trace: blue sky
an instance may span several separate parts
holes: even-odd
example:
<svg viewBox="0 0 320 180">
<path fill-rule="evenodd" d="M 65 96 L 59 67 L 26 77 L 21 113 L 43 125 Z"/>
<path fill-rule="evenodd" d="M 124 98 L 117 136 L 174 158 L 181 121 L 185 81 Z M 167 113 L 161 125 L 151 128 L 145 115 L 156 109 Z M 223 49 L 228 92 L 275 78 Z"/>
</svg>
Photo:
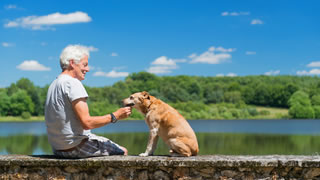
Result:
<svg viewBox="0 0 320 180">
<path fill-rule="evenodd" d="M 145 71 L 161 76 L 189 75 L 194 76 L 236 76 L 259 75 L 299 75 L 318 76 L 320 72 L 320 1 L 314 0 L 253 0 L 249 1 L 229 0 L 220 1 L 216 0 L 140 0 L 136 1 L 122 0 L 94 0 L 90 1 L 72 0 L 65 1 L 31 0 L 0 0 L 0 48 L 1 56 L 0 87 L 6 87 L 23 77 L 30 79 L 36 85 L 41 87 L 52 82 L 60 74 L 59 57 L 62 49 L 70 44 L 79 44 L 87 47 L 90 51 L 90 57 L 89 61 L 90 71 L 83 82 L 85 85 L 99 87 L 109 85 L 124 79 L 130 73 Z"/>
</svg>

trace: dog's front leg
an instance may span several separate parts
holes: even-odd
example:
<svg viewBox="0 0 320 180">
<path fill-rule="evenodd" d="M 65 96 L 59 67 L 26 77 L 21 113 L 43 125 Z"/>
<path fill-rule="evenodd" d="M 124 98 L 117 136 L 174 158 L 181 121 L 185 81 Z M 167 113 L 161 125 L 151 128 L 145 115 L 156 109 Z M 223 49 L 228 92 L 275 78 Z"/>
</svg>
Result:
<svg viewBox="0 0 320 180">
<path fill-rule="evenodd" d="M 146 156 L 153 155 L 153 153 L 156 148 L 158 140 L 158 128 L 155 128 L 151 129 L 149 133 L 149 137 L 147 147 L 145 152 L 138 155 L 140 156 L 144 156 L 144 157 Z"/>
</svg>

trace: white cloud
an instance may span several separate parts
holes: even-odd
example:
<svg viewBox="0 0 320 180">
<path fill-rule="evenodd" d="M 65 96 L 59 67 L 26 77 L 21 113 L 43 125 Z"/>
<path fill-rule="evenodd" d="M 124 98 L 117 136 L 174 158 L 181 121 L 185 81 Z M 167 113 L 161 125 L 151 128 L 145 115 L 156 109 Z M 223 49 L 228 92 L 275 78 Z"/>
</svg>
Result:
<svg viewBox="0 0 320 180">
<path fill-rule="evenodd" d="M 246 55 L 256 55 L 256 52 L 252 51 L 246 51 Z"/>
<path fill-rule="evenodd" d="M 226 49 L 220 46 L 216 48 L 217 47 L 211 46 L 209 49 L 209 51 L 215 52 L 213 51 L 220 52 L 225 52 L 223 53 L 228 52 L 233 52 L 237 49 L 233 48 L 230 48 Z"/>
<path fill-rule="evenodd" d="M 316 62 L 312 62 L 307 65 L 307 67 L 320 67 L 320 61 L 314 61 Z"/>
<path fill-rule="evenodd" d="M 156 74 L 164 74 L 171 73 L 173 69 L 178 69 L 178 67 L 176 63 L 182 63 L 187 61 L 183 59 L 170 59 L 165 56 L 162 56 L 156 59 L 151 63 L 153 65 L 147 69 L 147 73 L 148 72 Z"/>
<path fill-rule="evenodd" d="M 224 16 L 237 16 L 246 15 L 250 15 L 250 12 L 222 12 L 221 15 Z"/>
<path fill-rule="evenodd" d="M 252 25 L 264 24 L 264 22 L 262 20 L 258 19 L 253 19 L 251 22 Z"/>
<path fill-rule="evenodd" d="M 280 70 L 272 70 L 270 71 L 265 73 L 265 75 L 271 76 L 272 75 L 279 75 L 280 74 Z"/>
<path fill-rule="evenodd" d="M 172 66 L 176 66 L 176 64 L 174 60 L 170 59 L 169 60 L 166 56 L 162 56 L 156 59 L 156 60 L 151 63 L 154 65 L 163 65 Z"/>
<path fill-rule="evenodd" d="M 175 66 L 152 66 L 146 70 L 148 71 L 146 72 L 157 74 L 166 74 L 171 73 L 173 69 L 177 69 L 179 67 Z"/>
<path fill-rule="evenodd" d="M 35 60 L 25 60 L 25 61 L 21 63 L 21 64 L 17 66 L 17 70 L 18 69 L 25 71 L 48 71 L 52 70 L 48 67 L 46 67 Z"/>
<path fill-rule="evenodd" d="M 310 73 L 304 70 L 302 71 L 297 71 L 297 73 L 295 74 L 300 75 L 308 75 Z"/>
<path fill-rule="evenodd" d="M 127 72 L 118 72 L 114 70 L 111 71 L 107 73 L 106 72 L 98 71 L 93 74 L 93 76 L 99 76 L 113 78 L 125 77 L 129 75 L 129 73 Z"/>
<path fill-rule="evenodd" d="M 229 73 L 226 75 L 225 75 L 221 73 L 216 75 L 218 77 L 225 77 L 223 76 L 231 77 L 235 77 L 238 75 L 234 73 Z"/>
<path fill-rule="evenodd" d="M 113 52 L 112 54 L 111 52 L 111 56 L 115 57 L 118 56 L 118 53 Z"/>
<path fill-rule="evenodd" d="M 302 70 L 304 71 L 297 71 L 297 75 L 320 75 L 320 69 L 313 69 L 309 71 L 308 71 Z"/>
<path fill-rule="evenodd" d="M 228 73 L 227 76 L 230 77 L 236 77 L 238 75 L 234 73 Z"/>
<path fill-rule="evenodd" d="M 4 47 L 11 47 L 15 45 L 13 43 L 3 42 L 0 44 Z"/>
<path fill-rule="evenodd" d="M 306 66 L 308 67 L 312 67 L 316 69 L 313 69 L 312 69 L 308 71 L 304 70 L 298 71 L 295 73 L 298 75 L 320 75 L 320 69 L 318 69 L 317 70 L 317 66 L 319 68 L 320 66 L 320 61 L 315 61 L 310 63 Z"/>
<path fill-rule="evenodd" d="M 4 26 L 8 28 L 15 27 L 29 28 L 33 30 L 43 30 L 52 29 L 51 26 L 59 24 L 83 23 L 90 22 L 92 18 L 87 15 L 89 14 L 82 12 L 78 11 L 71 13 L 67 14 L 63 14 L 59 13 L 59 12 L 43 16 L 30 16 L 19 18 L 13 21 L 11 21 L 4 25 Z"/>
<path fill-rule="evenodd" d="M 217 48 L 213 46 L 211 47 L 210 47 L 208 51 L 205 52 L 198 56 L 196 53 L 192 54 L 188 57 L 191 59 L 190 63 L 198 63 L 215 64 L 219 64 L 225 62 L 233 57 L 228 53 L 230 53 L 236 50 L 237 49 L 233 48 L 226 49 L 222 47 L 219 47 Z M 217 52 L 219 53 L 214 53 Z"/>
<path fill-rule="evenodd" d="M 98 51 L 98 48 L 96 48 L 92 46 L 82 46 L 85 48 L 89 51 L 91 52 L 95 52 Z"/>
<path fill-rule="evenodd" d="M 7 10 L 12 9 L 17 9 L 17 6 L 12 4 L 5 6 L 5 9 L 9 9 Z"/>
</svg>

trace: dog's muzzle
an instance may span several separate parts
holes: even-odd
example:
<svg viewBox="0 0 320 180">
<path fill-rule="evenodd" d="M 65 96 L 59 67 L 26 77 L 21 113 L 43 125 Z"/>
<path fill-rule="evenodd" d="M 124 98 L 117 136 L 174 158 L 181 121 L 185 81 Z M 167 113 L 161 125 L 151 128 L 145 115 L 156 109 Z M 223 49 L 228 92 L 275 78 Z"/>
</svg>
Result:
<svg viewBox="0 0 320 180">
<path fill-rule="evenodd" d="M 130 107 L 134 106 L 134 103 L 128 103 L 130 104 L 126 104 L 125 107 Z"/>
</svg>

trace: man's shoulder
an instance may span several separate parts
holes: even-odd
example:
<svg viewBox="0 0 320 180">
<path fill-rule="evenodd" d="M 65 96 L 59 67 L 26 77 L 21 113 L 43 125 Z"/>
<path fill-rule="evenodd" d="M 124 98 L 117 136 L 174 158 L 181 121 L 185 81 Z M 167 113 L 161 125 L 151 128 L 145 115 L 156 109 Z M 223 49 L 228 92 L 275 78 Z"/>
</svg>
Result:
<svg viewBox="0 0 320 180">
<path fill-rule="evenodd" d="M 57 82 L 55 83 L 63 85 L 68 84 L 82 84 L 80 80 L 79 82 L 79 80 L 68 75 L 62 75 L 64 74 L 60 75 L 59 76 L 56 80 Z"/>
</svg>

